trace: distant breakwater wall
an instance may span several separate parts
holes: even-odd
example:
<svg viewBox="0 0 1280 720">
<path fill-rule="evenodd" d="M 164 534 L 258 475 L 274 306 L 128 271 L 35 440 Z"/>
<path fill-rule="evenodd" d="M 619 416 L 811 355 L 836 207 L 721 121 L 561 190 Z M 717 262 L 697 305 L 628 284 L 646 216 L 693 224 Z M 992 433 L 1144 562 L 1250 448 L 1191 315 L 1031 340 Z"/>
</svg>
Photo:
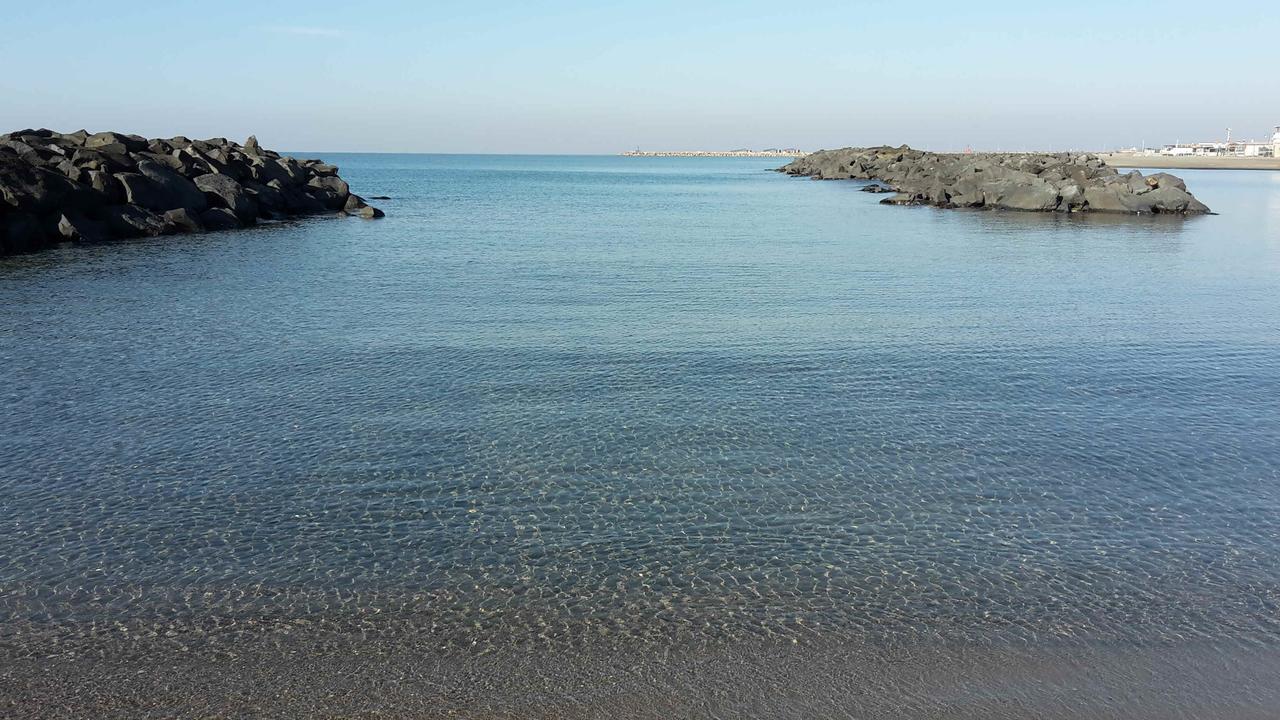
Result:
<svg viewBox="0 0 1280 720">
<path fill-rule="evenodd" d="M 318 160 L 301 160 L 262 148 L 252 136 L 242 145 L 220 138 L 194 141 L 184 137 L 154 139 L 114 132 L 89 133 L 83 130 L 64 134 L 41 128 L 0 134 L 0 255 L 37 251 L 64 242 L 91 243 L 118 239 L 241 228 L 263 220 L 330 213 L 376 218 L 384 214 L 350 191 L 348 184 L 338 176 L 338 168 Z"/>
<path fill-rule="evenodd" d="M 621 155 L 625 157 L 771 157 L 788 158 L 805 156 L 806 152 L 801 151 L 781 150 L 766 150 L 762 151 L 744 150 L 720 151 L 640 151 L 625 151 Z"/>
<path fill-rule="evenodd" d="M 903 147 L 848 148 L 815 152 L 778 169 L 782 173 L 819 179 L 857 179 L 881 181 L 886 187 L 868 186 L 869 191 L 895 192 L 893 196 L 880 201 L 885 204 L 1071 213 L 1084 212 L 1197 215 L 1211 212 L 1187 190 L 1184 182 L 1175 176 L 1159 172 L 1145 177 L 1138 171 L 1121 174 L 1095 155 L 1066 153 L 1011 153 L 939 154 Z"/>
</svg>

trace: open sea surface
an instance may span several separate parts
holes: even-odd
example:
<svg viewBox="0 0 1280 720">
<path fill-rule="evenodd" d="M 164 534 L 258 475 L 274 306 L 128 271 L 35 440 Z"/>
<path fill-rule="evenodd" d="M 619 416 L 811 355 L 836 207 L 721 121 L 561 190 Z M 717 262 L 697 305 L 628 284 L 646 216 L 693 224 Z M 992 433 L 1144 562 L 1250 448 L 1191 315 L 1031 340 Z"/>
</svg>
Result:
<svg viewBox="0 0 1280 720">
<path fill-rule="evenodd" d="M 1218 215 L 1199 218 L 1068 216 L 882 207 L 855 182 L 813 182 L 767 172 L 779 159 L 301 154 L 334 161 L 355 190 L 388 212 L 385 220 L 311 219 L 242 231 L 65 249 L 0 261 L 0 711 L 33 716 L 344 714 L 492 717 L 783 717 L 1280 717 L 1280 172 L 1175 171 Z M 356 677 L 326 700 L 313 685 Z"/>
</svg>

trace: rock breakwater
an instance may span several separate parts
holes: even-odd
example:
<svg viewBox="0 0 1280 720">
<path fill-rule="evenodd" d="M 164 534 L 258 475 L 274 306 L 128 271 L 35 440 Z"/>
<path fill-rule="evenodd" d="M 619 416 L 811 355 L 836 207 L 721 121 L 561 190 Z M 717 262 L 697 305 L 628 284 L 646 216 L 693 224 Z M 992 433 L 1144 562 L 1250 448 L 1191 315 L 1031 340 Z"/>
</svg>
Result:
<svg viewBox="0 0 1280 720">
<path fill-rule="evenodd" d="M 338 176 L 338 167 L 316 160 L 302 160 L 264 149 L 252 135 L 243 145 L 220 138 L 194 141 L 184 137 L 154 139 L 114 132 L 89 133 L 83 130 L 64 134 L 41 128 L 0 134 L 0 255 L 35 251 L 65 242 L 98 242 L 116 239 L 240 228 L 262 220 L 329 213 L 354 215 L 372 219 L 384 214 L 350 191 L 348 184 Z"/>
<path fill-rule="evenodd" d="M 885 204 L 1053 212 L 1087 212 L 1196 215 L 1209 213 L 1210 209 L 1188 192 L 1182 179 L 1164 172 L 1145 176 L 1137 170 L 1122 174 L 1095 155 L 1067 153 L 1041 154 L 1015 153 L 940 154 L 903 147 L 848 148 L 818 151 L 778 169 L 782 173 L 819 179 L 855 179 L 880 181 L 896 194 L 881 201 Z"/>
</svg>

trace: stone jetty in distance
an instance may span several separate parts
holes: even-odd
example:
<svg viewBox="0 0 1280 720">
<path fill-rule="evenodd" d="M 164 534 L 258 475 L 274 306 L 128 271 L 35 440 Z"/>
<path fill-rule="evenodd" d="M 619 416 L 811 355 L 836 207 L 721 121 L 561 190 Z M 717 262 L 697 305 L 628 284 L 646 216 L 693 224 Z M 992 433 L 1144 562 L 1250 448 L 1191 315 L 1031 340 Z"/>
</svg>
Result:
<svg viewBox="0 0 1280 720">
<path fill-rule="evenodd" d="M 252 135 L 243 145 L 220 138 L 193 141 L 185 137 L 151 139 L 123 133 L 78 131 L 64 134 L 41 128 L 0 134 L 0 255 L 37 251 L 63 243 L 91 243 L 120 239 L 241 228 L 266 220 L 330 213 L 352 215 L 370 219 L 384 216 L 382 211 L 369 205 L 338 176 L 338 167 L 316 160 L 301 160 L 264 149 Z"/>
<path fill-rule="evenodd" d="M 761 150 L 739 149 L 719 151 L 713 150 L 677 150 L 655 151 L 642 151 L 638 149 L 621 153 L 625 157 L 800 157 L 806 155 L 807 151 L 791 148 L 780 149 L 774 148 Z"/>
<path fill-rule="evenodd" d="M 1190 193 L 1182 179 L 1164 172 L 1144 176 L 1137 170 L 1121 174 L 1096 155 L 1068 153 L 995 153 L 949 154 L 921 151 L 904 146 L 894 147 L 849 148 L 817 151 L 777 169 L 786 174 L 826 180 L 847 179 L 880 181 L 863 188 L 870 192 L 893 192 L 893 196 L 880 201 L 885 204 L 1048 212 L 1201 215 L 1211 211 Z"/>
</svg>

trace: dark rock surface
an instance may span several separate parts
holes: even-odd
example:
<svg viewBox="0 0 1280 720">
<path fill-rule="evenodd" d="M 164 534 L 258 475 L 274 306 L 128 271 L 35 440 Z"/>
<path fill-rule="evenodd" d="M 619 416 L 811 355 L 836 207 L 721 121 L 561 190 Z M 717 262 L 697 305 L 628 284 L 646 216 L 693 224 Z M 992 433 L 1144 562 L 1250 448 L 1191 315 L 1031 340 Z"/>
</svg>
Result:
<svg viewBox="0 0 1280 720">
<path fill-rule="evenodd" d="M 822 179 L 878 180 L 897 194 L 880 201 L 885 204 L 923 205 L 1047 212 L 1097 212 L 1143 214 L 1168 213 L 1186 215 L 1207 214 L 1211 210 L 1188 192 L 1181 178 L 1161 172 L 1145 177 L 1137 170 L 1121 174 L 1094 155 L 1069 153 L 1047 154 L 1004 153 L 942 154 L 915 150 L 905 146 L 897 147 L 849 148 L 819 151 L 796 160 L 778 170 L 787 174 Z M 866 192 L 885 192 L 870 185 Z"/>
<path fill-rule="evenodd" d="M 376 218 L 384 214 L 350 191 L 349 185 L 338 176 L 338 167 L 315 160 L 301 160 L 263 149 L 253 136 L 242 146 L 222 138 L 191 140 L 185 137 L 151 139 L 115 132 L 89 133 L 83 130 L 70 133 L 28 129 L 0 135 L 0 255 L 36 251 L 63 242 L 90 243 L 126 238 L 238 228 L 255 224 L 257 220 L 326 213 Z"/>
</svg>

